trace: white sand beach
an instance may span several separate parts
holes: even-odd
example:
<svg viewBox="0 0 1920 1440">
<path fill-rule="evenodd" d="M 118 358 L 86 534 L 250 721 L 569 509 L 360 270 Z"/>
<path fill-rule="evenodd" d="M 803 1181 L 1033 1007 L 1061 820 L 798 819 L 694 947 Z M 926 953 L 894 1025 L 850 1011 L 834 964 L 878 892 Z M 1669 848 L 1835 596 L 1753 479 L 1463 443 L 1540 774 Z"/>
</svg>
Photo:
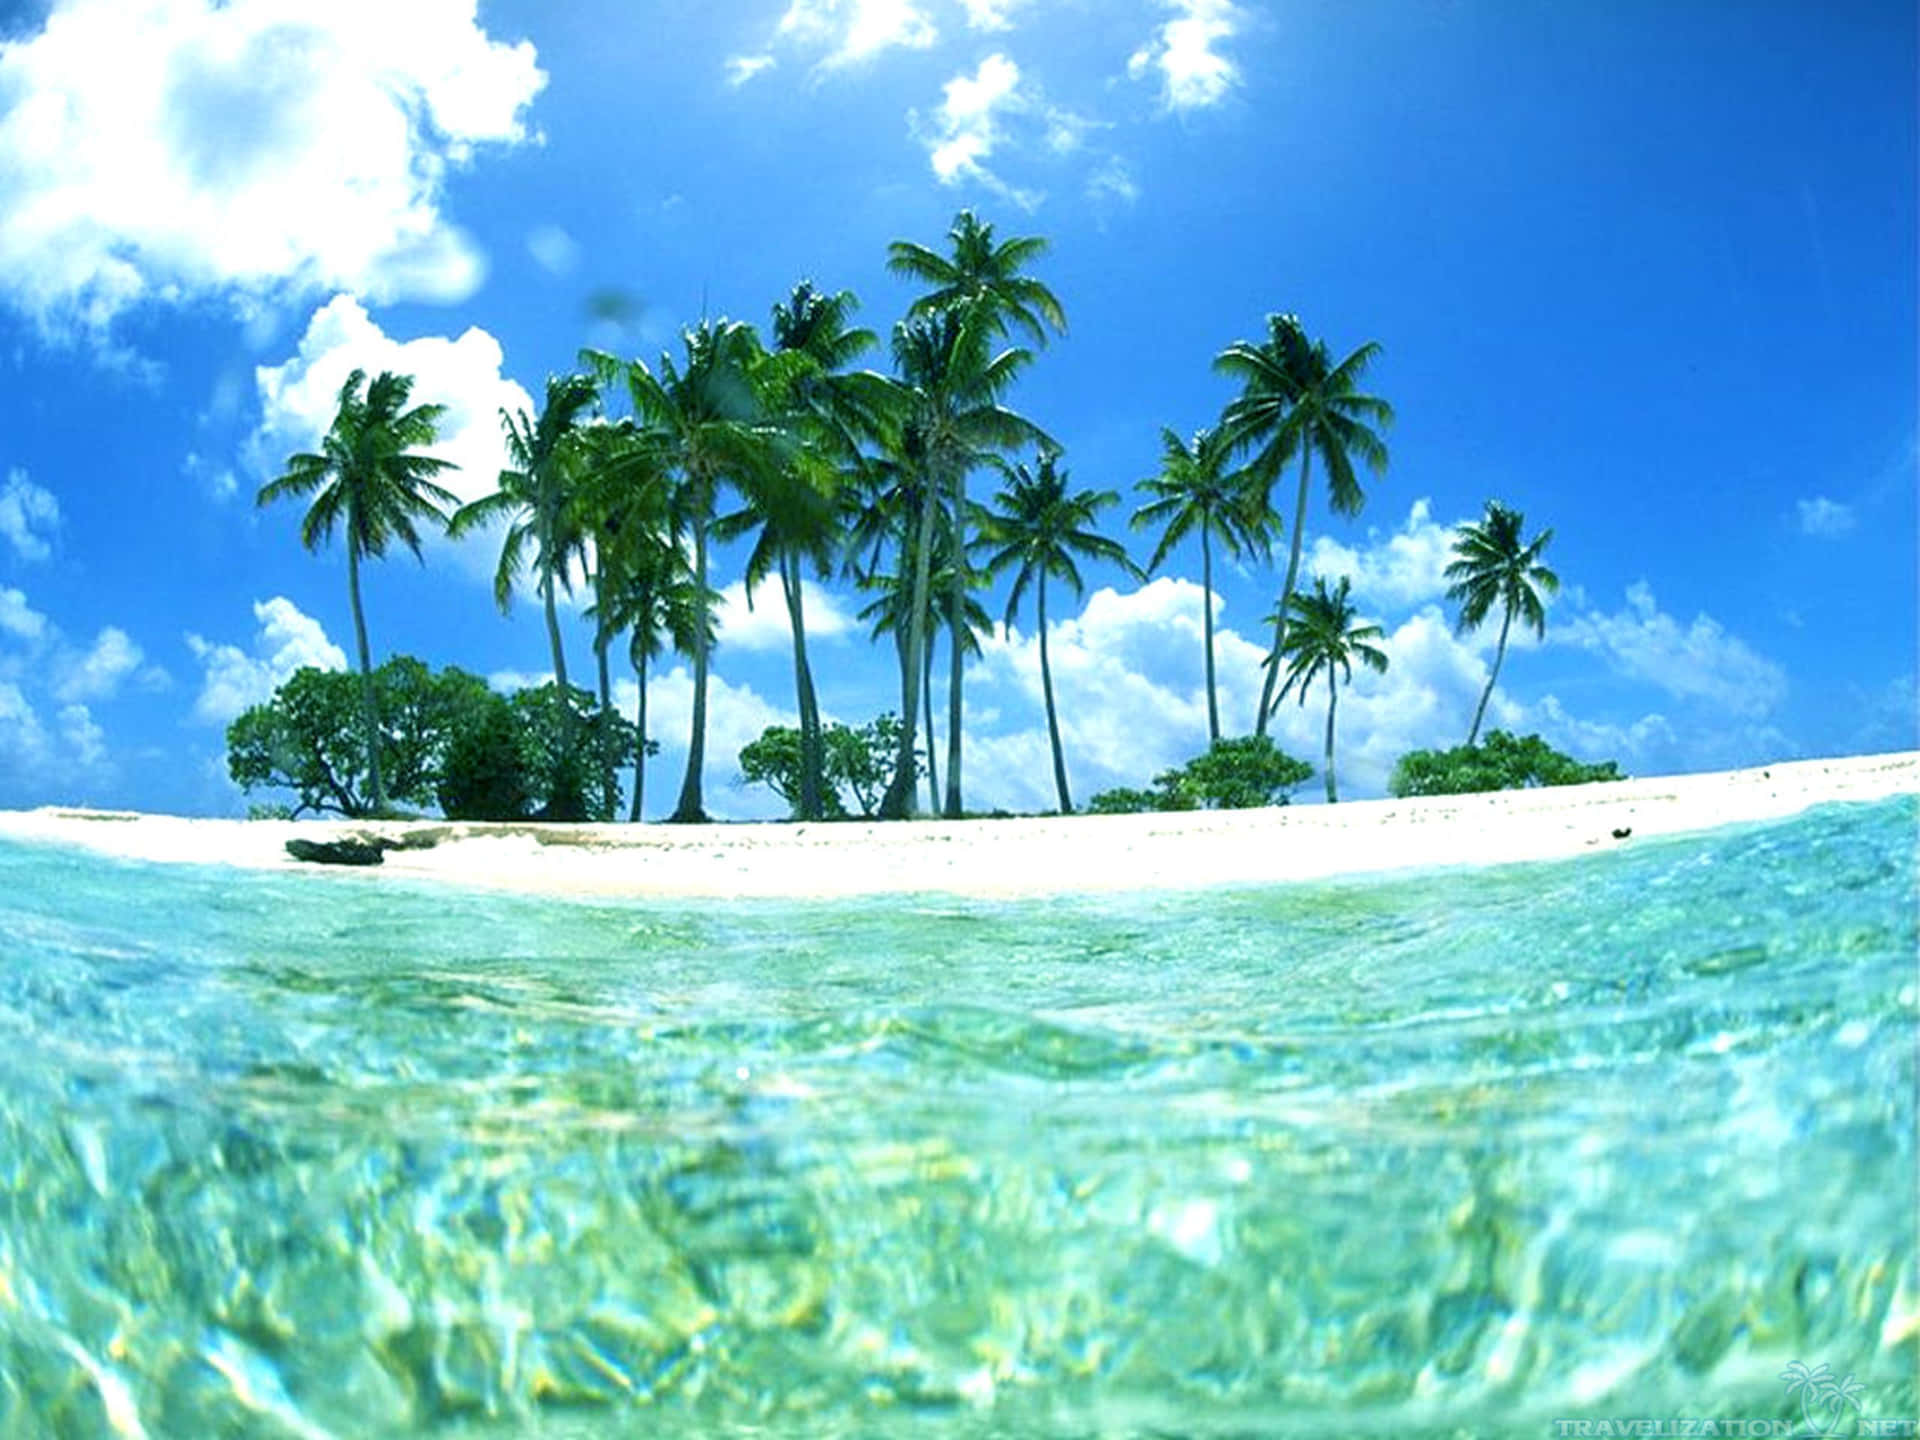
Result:
<svg viewBox="0 0 1920 1440">
<path fill-rule="evenodd" d="M 427 880 L 556 896 L 796 898 L 925 893 L 994 897 L 1256 885 L 1440 866 L 1496 864 L 1562 858 L 1723 825 L 1783 818 L 1825 802 L 1863 802 L 1920 792 L 1920 751 L 1793 762 L 1737 771 L 1457 797 L 1368 801 L 1241 811 L 948 822 L 669 826 L 242 821 L 50 808 L 0 814 L 0 837 L 81 847 L 120 858 Z M 434 832 L 433 848 L 389 851 L 381 868 L 348 870 L 293 861 L 284 842 L 374 835 L 396 837 Z"/>
</svg>

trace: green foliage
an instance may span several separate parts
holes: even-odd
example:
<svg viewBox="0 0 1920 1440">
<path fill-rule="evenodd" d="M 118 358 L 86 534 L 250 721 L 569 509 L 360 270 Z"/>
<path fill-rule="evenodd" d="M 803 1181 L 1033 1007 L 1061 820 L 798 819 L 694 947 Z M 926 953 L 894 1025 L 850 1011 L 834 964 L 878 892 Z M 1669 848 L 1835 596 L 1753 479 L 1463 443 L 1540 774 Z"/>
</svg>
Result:
<svg viewBox="0 0 1920 1440">
<path fill-rule="evenodd" d="M 636 733 L 630 722 L 600 711 L 586 691 L 572 690 L 573 727 L 567 727 L 557 688 L 551 684 L 507 699 L 493 693 L 482 678 L 452 667 L 436 674 L 411 656 L 396 656 L 373 673 L 381 764 L 390 803 L 437 805 L 449 819 L 610 819 L 618 798 L 605 795 L 600 746 L 626 760 L 632 753 Z M 358 676 L 306 667 L 289 679 L 267 703 L 250 708 L 228 727 L 229 772 L 242 790 L 286 789 L 299 798 L 286 815 L 330 812 L 358 819 L 375 813 L 366 762 Z"/>
<path fill-rule="evenodd" d="M 1183 767 L 1156 777 L 1155 784 L 1167 798 L 1160 809 L 1241 809 L 1289 803 L 1292 791 L 1315 773 L 1309 764 L 1285 754 L 1265 735 L 1221 739 Z"/>
<path fill-rule="evenodd" d="M 1122 787 L 1095 794 L 1088 806 L 1090 814 L 1114 814 L 1205 809 L 1236 809 L 1288 804 L 1293 790 L 1312 776 L 1312 766 L 1280 751 L 1267 736 L 1244 736 L 1215 742 L 1207 752 L 1156 777 L 1153 791 Z"/>
<path fill-rule="evenodd" d="M 292 808 L 284 803 L 274 802 L 254 803 L 248 807 L 247 819 L 251 821 L 281 821 L 293 818 Z"/>
<path fill-rule="evenodd" d="M 899 746 L 901 720 L 890 711 L 856 729 L 837 722 L 822 729 L 825 786 L 822 799 L 825 818 L 845 818 L 850 814 L 849 795 L 862 816 L 872 817 L 878 807 Z M 801 735 L 794 727 L 772 726 L 740 751 L 741 784 L 765 784 L 787 803 L 797 819 L 799 813 L 801 768 Z"/>
<path fill-rule="evenodd" d="M 1481 744 L 1460 746 L 1446 751 L 1417 750 L 1400 757 L 1390 778 L 1389 791 L 1395 798 L 1473 793 L 1498 790 L 1615 781 L 1625 778 L 1614 761 L 1587 765 L 1551 748 L 1537 734 L 1518 738 L 1503 730 L 1490 731 Z"/>
</svg>

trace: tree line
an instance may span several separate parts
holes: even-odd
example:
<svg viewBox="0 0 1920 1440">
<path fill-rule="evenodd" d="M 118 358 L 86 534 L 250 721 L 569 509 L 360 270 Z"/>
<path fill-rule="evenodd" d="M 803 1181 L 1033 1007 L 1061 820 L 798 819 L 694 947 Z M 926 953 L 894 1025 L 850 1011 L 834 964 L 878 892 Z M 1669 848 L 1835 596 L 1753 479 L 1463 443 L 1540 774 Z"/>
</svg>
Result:
<svg viewBox="0 0 1920 1440">
<path fill-rule="evenodd" d="M 1335 514 L 1357 515 L 1365 501 L 1359 473 L 1385 474 L 1391 405 L 1361 388 L 1380 347 L 1369 341 L 1339 360 L 1292 315 L 1269 315 L 1264 338 L 1229 343 L 1214 365 L 1239 388 L 1213 425 L 1185 438 L 1169 427 L 1131 525 L 1159 536 L 1144 570 L 1099 526 L 1120 495 L 1071 484 L 1060 444 L 1010 403 L 1017 382 L 1068 323 L 1058 296 L 1032 271 L 1048 250 L 1042 237 L 997 238 L 991 225 L 962 210 L 939 248 L 893 241 L 888 268 L 920 288 L 889 336 L 890 373 L 860 364 L 881 342 L 855 323 L 856 297 L 803 282 L 773 308 L 765 337 L 748 322 L 704 318 L 654 363 L 583 349 L 576 373 L 549 377 L 538 413 L 501 411 L 507 460 L 493 492 L 464 506 L 440 482 L 452 464 L 431 454 L 446 407 L 412 403 L 412 377 L 356 371 L 341 386 L 332 423 L 315 452 L 292 455 L 258 500 L 307 499 L 300 539 L 312 551 L 343 532 L 358 674 L 357 739 L 370 814 L 420 793 L 417 773 L 398 789 L 360 589 L 360 564 L 402 546 L 420 557 L 423 529 L 502 535 L 493 593 L 502 612 L 529 579 L 542 607 L 554 682 L 543 710 L 556 754 L 591 756 L 602 814 L 611 812 L 619 767 L 632 766 L 634 819 L 644 791 L 649 666 L 669 652 L 689 660 L 693 695 L 686 765 L 671 820 L 704 821 L 708 682 L 716 637 L 712 547 L 744 542 L 747 596 L 775 581 L 791 635 L 796 714 L 790 799 L 796 818 L 823 819 L 839 811 L 847 741 L 822 720 L 806 639 L 807 581 L 841 576 L 871 598 L 861 614 L 897 659 L 901 703 L 883 731 L 892 753 L 861 805 L 884 819 L 912 815 L 924 774 L 930 811 L 964 814 L 962 702 L 966 660 L 992 625 L 978 592 L 1003 576 L 1011 580 L 1002 622 L 1010 627 L 1030 595 L 1059 811 L 1074 810 L 1048 650 L 1049 583 L 1083 594 L 1082 562 L 1105 563 L 1142 580 L 1193 535 L 1201 542 L 1209 754 L 1224 744 L 1214 664 L 1213 551 L 1266 564 L 1288 543 L 1251 739 L 1262 742 L 1280 704 L 1324 679 L 1328 702 L 1322 776 L 1334 801 L 1337 693 L 1356 665 L 1385 671 L 1380 628 L 1359 621 L 1348 577 L 1299 579 L 1302 540 L 1316 473 Z M 1525 538 L 1522 514 L 1491 500 L 1482 519 L 1460 527 L 1447 576 L 1463 630 L 1501 613 L 1500 643 L 1465 746 L 1474 749 L 1515 618 L 1539 633 L 1558 578 L 1541 560 L 1552 531 Z M 587 585 L 597 697 L 573 685 L 557 607 L 579 575 Z M 611 722 L 611 656 L 622 643 L 640 693 L 633 722 Z M 947 641 L 947 723 L 943 755 L 936 747 L 931 701 L 936 645 Z M 988 505 L 970 499 L 968 482 L 985 471 L 1001 482 Z M 1289 473 L 1296 479 L 1288 516 L 1276 496 Z M 233 773 L 268 784 L 256 758 Z M 1281 793 L 1253 782 L 1221 793 Z"/>
</svg>

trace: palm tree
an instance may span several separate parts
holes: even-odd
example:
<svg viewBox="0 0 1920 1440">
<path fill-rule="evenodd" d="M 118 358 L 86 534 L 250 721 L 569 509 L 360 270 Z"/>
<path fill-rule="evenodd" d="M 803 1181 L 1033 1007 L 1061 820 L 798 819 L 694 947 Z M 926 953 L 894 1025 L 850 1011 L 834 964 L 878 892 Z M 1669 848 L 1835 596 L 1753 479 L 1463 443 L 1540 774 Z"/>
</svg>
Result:
<svg viewBox="0 0 1920 1440">
<path fill-rule="evenodd" d="M 1052 444 L 1040 429 L 999 402 L 1033 356 L 1018 346 L 991 351 L 985 321 L 979 313 L 948 309 L 897 325 L 893 339 L 894 359 L 899 370 L 906 420 L 895 430 L 899 448 L 919 470 L 916 513 L 909 536 L 913 586 L 905 674 L 918 675 L 926 652 L 928 601 L 937 517 L 943 497 L 952 516 L 964 517 L 966 474 L 993 452 L 1027 444 Z M 900 749 L 880 813 L 887 818 L 902 818 L 911 807 L 915 763 L 916 709 L 910 689 L 901 728 Z M 946 814 L 961 814 L 960 681 L 965 648 L 955 646 L 950 673 Z M 948 625 L 958 634 L 969 582 L 963 543 L 955 543 L 953 573 L 948 588 Z"/>
<path fill-rule="evenodd" d="M 969 209 L 960 211 L 947 234 L 952 249 L 948 256 L 911 241 L 894 241 L 889 248 L 889 270 L 932 287 L 909 307 L 909 322 L 955 315 L 983 346 L 989 337 L 1004 337 L 1017 327 L 1043 346 L 1050 331 L 1065 332 L 1065 315 L 1059 300 L 1046 285 L 1022 271 L 1049 248 L 1042 237 L 1013 237 L 996 244 L 992 225 L 980 222 Z M 974 464 L 954 456 L 942 467 L 953 523 L 962 530 L 955 549 L 956 561 L 947 591 L 948 626 L 958 632 L 968 590 L 965 481 Z M 961 814 L 961 740 L 963 647 L 953 647 L 949 683 L 948 780 L 945 813 L 952 818 Z M 1007 350 L 1003 354 L 1028 354 L 1022 350 Z"/>
<path fill-rule="evenodd" d="M 624 363 L 603 352 L 589 351 L 582 357 L 604 385 L 624 380 L 638 422 L 655 435 L 666 463 L 677 477 L 672 499 L 673 512 L 690 533 L 693 545 L 695 594 L 703 613 L 694 633 L 692 718 L 686 771 L 672 821 L 704 822 L 703 787 L 709 665 L 712 646 L 708 576 L 709 535 L 721 483 L 739 482 L 782 463 L 785 439 L 768 415 L 755 383 L 754 370 L 764 354 L 751 325 L 720 319 L 683 331 L 684 366 L 663 353 L 657 374 L 639 360 Z"/>
<path fill-rule="evenodd" d="M 537 419 L 530 419 L 525 410 L 500 412 L 510 466 L 500 471 L 495 492 L 463 506 L 452 518 L 450 533 L 457 538 L 498 519 L 508 522 L 494 581 L 494 599 L 504 614 L 510 607 L 513 584 L 530 562 L 537 576 L 537 588 L 542 600 L 555 681 L 562 696 L 569 692 L 568 672 L 557 613 L 556 590 L 571 587 L 567 565 L 584 551 L 584 537 L 573 509 L 579 471 L 577 437 L 584 420 L 597 402 L 597 387 L 591 377 L 571 374 L 547 377 L 544 405 Z"/>
<path fill-rule="evenodd" d="M 1313 593 L 1291 596 L 1292 613 L 1284 629 L 1288 647 L 1287 678 L 1275 700 L 1276 705 L 1297 683 L 1300 702 L 1304 705 L 1309 686 L 1324 667 L 1327 674 L 1329 701 L 1325 739 L 1324 773 L 1328 803 L 1337 802 L 1334 759 L 1335 714 L 1339 681 L 1342 676 L 1350 683 L 1354 658 L 1378 674 L 1387 671 L 1388 657 L 1371 642 L 1384 638 L 1378 625 L 1355 623 L 1357 616 L 1349 602 L 1350 580 L 1343 576 L 1331 591 L 1323 577 L 1315 576 Z"/>
<path fill-rule="evenodd" d="M 1110 562 L 1134 577 L 1140 574 L 1120 544 L 1093 531 L 1098 513 L 1120 499 L 1114 491 L 1068 491 L 1066 472 L 1057 467 L 1057 453 L 1043 449 L 1035 469 L 1017 465 L 1007 486 L 995 498 L 996 509 L 985 518 L 983 540 L 992 550 L 985 566 L 990 577 L 1012 569 L 1015 573 L 1003 622 L 1010 628 L 1028 584 L 1033 583 L 1043 693 L 1060 813 L 1071 814 L 1072 808 L 1060 737 L 1048 649 L 1046 583 L 1050 575 L 1068 585 L 1077 596 L 1085 587 L 1074 557 Z"/>
<path fill-rule="evenodd" d="M 1317 452 L 1327 473 L 1331 506 L 1337 514 L 1357 515 L 1365 501 L 1352 464 L 1356 455 L 1377 475 L 1385 472 L 1388 450 L 1374 427 L 1389 425 L 1394 415 L 1388 402 L 1356 389 L 1381 347 L 1367 341 L 1335 366 L 1323 342 L 1310 341 L 1294 315 L 1269 315 L 1269 338 L 1262 344 L 1236 340 L 1216 357 L 1215 369 L 1242 381 L 1242 393 L 1228 408 L 1222 422 L 1232 448 L 1257 451 L 1249 467 L 1270 489 L 1285 463 L 1298 453 L 1300 469 L 1288 566 L 1273 620 L 1276 626 L 1255 732 L 1263 735 L 1274 703 L 1272 693 L 1297 577 L 1308 497 L 1311 460 Z"/>
<path fill-rule="evenodd" d="M 385 810 L 387 801 L 379 758 L 379 731 L 368 642 L 359 583 L 361 557 L 380 558 L 395 539 L 423 560 L 416 522 L 430 520 L 446 525 L 447 511 L 458 499 L 431 478 L 455 467 L 452 462 L 416 452 L 434 443 L 445 406 L 433 404 L 407 408 L 414 378 L 382 371 L 362 393 L 366 373 L 356 368 L 340 388 L 334 419 L 317 452 L 289 456 L 284 473 L 260 489 L 256 503 L 262 506 L 285 497 L 314 495 L 300 529 L 303 547 L 316 552 L 338 524 L 344 523 L 351 610 L 360 672 L 368 772 L 375 811 Z"/>
<path fill-rule="evenodd" d="M 958 212 L 948 233 L 952 253 L 947 255 L 910 241 L 894 241 L 889 248 L 889 269 L 895 274 L 933 287 L 910 306 L 908 318 L 918 318 L 949 309 L 981 307 L 992 317 L 995 333 L 1005 335 L 1010 325 L 1020 327 L 1040 346 L 1047 342 L 1049 330 L 1064 334 L 1066 325 L 1063 307 L 1049 287 L 1021 271 L 1051 248 L 1043 237 L 1013 237 L 995 245 L 992 225 L 980 222 L 969 209 Z"/>
<path fill-rule="evenodd" d="M 1161 473 L 1140 482 L 1137 488 L 1156 498 L 1136 511 L 1131 522 L 1135 528 L 1164 527 L 1146 570 L 1157 570 L 1177 545 L 1196 531 L 1201 541 L 1203 568 L 1205 670 L 1210 744 L 1221 739 L 1215 672 L 1213 562 L 1213 542 L 1217 539 L 1232 557 L 1253 551 L 1265 555 L 1272 516 L 1262 487 L 1252 482 L 1245 470 L 1230 470 L 1231 450 L 1223 430 L 1202 428 L 1188 443 L 1169 427 L 1162 429 Z"/>
<path fill-rule="evenodd" d="M 1446 597 L 1461 604 L 1458 628 L 1463 633 L 1478 627 L 1497 603 L 1504 613 L 1494 664 L 1478 704 L 1466 744 L 1474 745 L 1505 654 L 1510 628 L 1517 612 L 1538 636 L 1544 636 L 1546 617 L 1542 596 L 1552 597 L 1559 589 L 1558 575 L 1539 561 L 1554 534 L 1550 528 L 1523 542 L 1524 514 L 1489 499 L 1482 522 L 1461 524 L 1452 550 L 1457 557 L 1443 573 L 1451 582 Z"/>
</svg>

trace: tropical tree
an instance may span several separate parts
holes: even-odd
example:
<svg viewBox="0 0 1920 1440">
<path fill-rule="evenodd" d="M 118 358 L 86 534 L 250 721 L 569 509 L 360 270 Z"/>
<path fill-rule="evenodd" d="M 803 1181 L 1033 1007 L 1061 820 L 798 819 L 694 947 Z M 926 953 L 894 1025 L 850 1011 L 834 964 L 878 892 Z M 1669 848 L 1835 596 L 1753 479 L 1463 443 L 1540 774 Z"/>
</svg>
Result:
<svg viewBox="0 0 1920 1440">
<path fill-rule="evenodd" d="M 639 425 L 650 432 L 675 480 L 670 503 L 674 514 L 692 538 L 695 599 L 703 614 L 694 632 L 692 717 L 686 770 L 672 822 L 704 822 L 703 783 L 710 656 L 713 643 L 708 575 L 710 532 L 721 484 L 749 479 L 779 465 L 787 448 L 784 434 L 769 416 L 755 384 L 755 368 L 765 354 L 750 324 L 720 319 L 683 330 L 684 363 L 662 354 L 657 373 L 638 360 L 623 363 L 603 352 L 587 351 L 583 358 L 604 385 L 624 381 Z"/>
<path fill-rule="evenodd" d="M 947 590 L 948 625 L 956 634 L 962 631 L 969 574 L 959 528 L 965 524 L 965 476 L 998 450 L 1053 443 L 1036 425 L 1001 404 L 1002 397 L 1032 358 L 1032 352 L 1016 346 L 992 349 L 989 318 L 976 309 L 946 309 L 896 326 L 892 345 L 904 415 L 891 436 L 901 458 L 917 472 L 915 513 L 902 566 L 913 574 L 904 675 L 919 676 L 928 641 L 928 602 L 936 532 L 943 499 L 956 527 L 955 562 Z M 880 813 L 887 818 L 903 818 L 912 807 L 918 686 L 909 685 L 904 699 L 899 751 Z M 950 672 L 946 814 L 961 814 L 960 679 L 965 649 L 956 646 Z"/>
<path fill-rule="evenodd" d="M 1313 592 L 1291 597 L 1292 612 L 1284 629 L 1287 646 L 1287 677 L 1275 700 L 1276 706 L 1297 684 L 1300 702 L 1304 705 L 1311 682 L 1324 670 L 1330 695 L 1325 736 L 1324 776 L 1328 803 L 1337 802 L 1334 756 L 1335 719 L 1339 681 L 1344 677 L 1350 684 L 1354 659 L 1378 674 L 1387 671 L 1388 656 L 1373 643 L 1384 637 L 1378 625 L 1356 623 L 1357 616 L 1349 600 L 1350 580 L 1344 576 L 1330 590 L 1324 577 L 1315 576 Z"/>
<path fill-rule="evenodd" d="M 359 580 L 361 558 L 380 558 L 396 539 L 422 560 L 418 523 L 428 521 L 444 525 L 457 497 L 434 482 L 433 477 L 455 467 L 451 462 L 419 452 L 434 443 L 446 407 L 436 404 L 409 407 L 414 378 L 383 371 L 368 386 L 364 371 L 355 369 L 339 390 L 335 416 L 317 452 L 289 456 L 284 473 L 260 489 L 256 502 L 262 506 L 283 498 L 314 496 L 300 528 L 303 547 L 316 552 L 338 526 L 344 527 L 351 611 L 359 669 L 364 742 L 374 810 L 383 810 L 388 800 L 380 766 L 379 728 L 371 662 Z"/>
<path fill-rule="evenodd" d="M 1016 328 L 1043 346 L 1050 331 L 1065 332 L 1065 311 L 1050 288 L 1024 271 L 1049 248 L 1042 237 L 1012 237 L 996 243 L 992 225 L 982 222 L 969 210 L 960 211 L 949 230 L 950 253 L 944 254 L 910 241 L 895 241 L 889 248 L 889 270 L 930 287 L 908 310 L 909 323 L 957 318 L 956 334 L 966 335 L 969 348 L 988 349 L 990 340 L 1010 335 Z M 967 476 L 978 462 L 950 448 L 937 464 L 953 523 L 957 528 L 956 561 L 946 593 L 949 629 L 959 632 L 968 589 Z M 945 813 L 952 818 L 961 815 L 963 646 L 952 649 L 949 685 L 948 775 Z M 999 354 L 1025 356 L 1015 370 L 1031 359 L 1030 352 L 1011 347 Z M 918 382 L 901 366 L 909 385 Z"/>
<path fill-rule="evenodd" d="M 1063 754 L 1048 650 L 1047 581 L 1050 576 L 1069 586 L 1078 596 L 1085 588 L 1075 557 L 1112 563 L 1131 575 L 1139 574 L 1121 545 L 1093 530 L 1100 511 L 1119 502 L 1114 491 L 1069 491 L 1066 472 L 1058 467 L 1056 452 L 1043 449 L 1033 470 L 1023 464 L 1015 467 L 1009 483 L 995 498 L 996 508 L 985 517 L 983 543 L 990 550 L 985 569 L 993 578 L 1012 570 L 1014 577 L 1003 622 L 1010 627 L 1029 585 L 1033 585 L 1043 694 L 1060 814 L 1073 812 Z"/>
<path fill-rule="evenodd" d="M 1324 342 L 1309 340 L 1296 316 L 1269 315 L 1269 337 L 1263 342 L 1234 341 L 1215 360 L 1215 369 L 1240 381 L 1243 389 L 1224 414 L 1223 426 L 1232 449 L 1254 451 L 1249 468 L 1270 491 L 1286 463 L 1298 454 L 1300 466 L 1288 565 L 1273 619 L 1276 626 L 1254 733 L 1263 735 L 1274 705 L 1273 692 L 1298 573 L 1308 498 L 1311 462 L 1317 453 L 1327 474 L 1331 508 L 1340 515 L 1357 515 L 1366 500 L 1354 470 L 1356 457 L 1378 475 L 1387 469 L 1387 449 L 1376 429 L 1391 423 L 1393 411 L 1387 402 L 1357 389 L 1381 347 L 1368 341 L 1335 365 Z"/>
<path fill-rule="evenodd" d="M 1196 532 L 1201 542 L 1203 569 L 1205 674 L 1210 743 L 1221 740 L 1216 681 L 1213 601 L 1213 544 L 1217 539 L 1231 557 L 1253 552 L 1265 555 L 1273 517 L 1262 488 L 1243 470 L 1230 468 L 1232 451 L 1224 430 L 1203 428 L 1188 443 L 1169 427 L 1163 429 L 1160 474 L 1138 482 L 1137 488 L 1154 498 L 1135 512 L 1131 522 L 1136 529 L 1161 527 L 1161 536 L 1147 567 L 1148 573 L 1159 568 L 1177 545 Z"/>
<path fill-rule="evenodd" d="M 557 611 L 557 589 L 570 587 L 568 564 L 582 554 L 584 537 L 572 508 L 578 476 L 578 431 L 598 401 L 596 384 L 590 377 L 571 374 L 547 377 L 544 406 L 536 420 L 522 410 L 499 411 L 510 465 L 499 472 L 496 491 L 464 506 L 453 516 L 450 531 L 457 538 L 498 520 L 507 524 L 494 580 L 494 599 L 504 614 L 509 608 L 514 584 L 530 564 L 543 607 L 555 682 L 563 694 L 571 690 Z"/>
<path fill-rule="evenodd" d="M 1457 557 L 1443 573 L 1451 583 L 1446 596 L 1462 605 L 1457 628 L 1463 633 L 1479 627 L 1497 604 L 1504 612 L 1495 660 L 1478 703 L 1466 743 L 1474 745 L 1501 667 L 1513 619 L 1517 613 L 1537 636 L 1543 636 L 1546 622 L 1544 599 L 1558 593 L 1559 576 L 1540 561 L 1554 534 L 1548 528 L 1529 541 L 1523 539 L 1524 514 L 1489 499 L 1482 521 L 1463 523 L 1457 531 L 1452 553 Z"/>
</svg>

